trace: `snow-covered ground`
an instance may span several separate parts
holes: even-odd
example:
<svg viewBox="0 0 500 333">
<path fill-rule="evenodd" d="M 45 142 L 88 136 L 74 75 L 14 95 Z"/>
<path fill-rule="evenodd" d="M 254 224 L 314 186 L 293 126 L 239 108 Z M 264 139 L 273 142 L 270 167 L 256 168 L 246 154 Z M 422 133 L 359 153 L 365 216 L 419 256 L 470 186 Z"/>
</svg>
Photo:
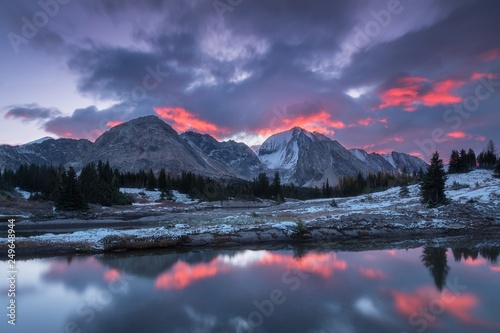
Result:
<svg viewBox="0 0 500 333">
<path fill-rule="evenodd" d="M 288 202 L 281 206 L 285 208 L 279 212 L 302 216 L 307 223 L 308 222 L 319 219 L 338 219 L 353 214 L 385 214 L 395 216 L 400 216 L 405 214 L 409 210 L 423 211 L 428 210 L 420 204 L 419 189 L 419 185 L 409 185 L 409 197 L 400 197 L 400 187 L 391 188 L 385 191 L 347 198 L 336 198 L 337 207 L 330 207 L 331 199 L 323 199 L 311 200 L 303 202 Z M 446 183 L 446 195 L 454 202 L 462 203 L 471 202 L 496 206 L 500 206 L 500 179 L 492 178 L 492 171 L 488 170 L 475 170 L 466 174 L 456 174 L 448 175 L 448 179 Z M 467 187 L 461 189 L 452 190 L 454 182 Z"/>
<path fill-rule="evenodd" d="M 177 201 L 188 203 L 180 210 L 173 211 L 171 207 L 152 206 L 160 196 L 160 192 L 135 189 L 122 189 L 123 192 L 142 196 L 150 207 L 134 207 L 148 211 L 161 212 L 162 215 L 148 217 L 140 221 L 151 221 L 155 223 L 135 230 L 95 229 L 65 234 L 50 234 L 28 237 L 18 237 L 19 242 L 35 241 L 41 244 L 49 244 L 73 242 L 82 242 L 96 251 L 105 249 L 108 235 L 124 239 L 135 238 L 146 242 L 167 238 L 175 240 L 181 237 L 203 237 L 199 244 L 213 243 L 218 244 L 217 237 L 221 237 L 224 242 L 228 239 L 239 239 L 272 240 L 278 237 L 283 240 L 288 239 L 296 232 L 299 220 L 304 222 L 310 228 L 318 230 L 314 237 L 319 239 L 329 232 L 333 235 L 374 235 L 378 236 L 393 232 L 400 235 L 405 230 L 410 232 L 435 230 L 439 229 L 470 230 L 475 227 L 482 231 L 483 226 L 500 226 L 500 179 L 493 178 L 490 170 L 476 170 L 467 174 L 449 175 L 446 185 L 446 193 L 455 205 L 429 209 L 420 204 L 419 185 L 409 185 L 409 197 L 400 197 L 399 187 L 380 192 L 355 197 L 335 199 L 336 207 L 331 206 L 332 199 L 321 199 L 304 201 L 290 200 L 283 204 L 260 208 L 205 209 L 204 203 L 193 202 L 187 196 L 174 192 Z M 466 187 L 459 189 L 453 189 L 455 183 Z M 474 214 L 486 212 L 480 219 L 470 213 Z M 465 213 L 454 214 L 464 206 Z M 0 239 L 0 247 L 6 243 L 6 239 Z"/>
<path fill-rule="evenodd" d="M 153 205 L 157 203 L 161 198 L 161 192 L 157 190 L 153 191 L 149 191 L 144 189 L 130 188 L 120 188 L 120 192 L 127 194 L 131 194 L 139 198 L 143 199 L 147 202 L 140 203 L 136 203 L 133 205 Z M 187 204 L 193 204 L 197 202 L 191 198 L 187 195 L 174 190 L 173 195 L 175 202 Z"/>
</svg>

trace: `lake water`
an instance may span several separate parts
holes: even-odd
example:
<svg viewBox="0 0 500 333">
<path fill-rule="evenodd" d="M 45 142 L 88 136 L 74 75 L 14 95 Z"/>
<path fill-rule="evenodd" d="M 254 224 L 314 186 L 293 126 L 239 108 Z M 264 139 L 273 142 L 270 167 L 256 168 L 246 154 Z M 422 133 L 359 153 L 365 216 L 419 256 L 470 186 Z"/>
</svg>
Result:
<svg viewBox="0 0 500 333">
<path fill-rule="evenodd" d="M 500 248 L 489 247 L 478 250 L 428 247 L 405 250 L 385 250 L 354 252 L 333 252 L 326 245 L 316 249 L 298 250 L 291 247 L 274 250 L 211 250 L 182 253 L 148 253 L 38 259 L 17 262 L 16 327 L 7 324 L 7 282 L 4 278 L 0 284 L 4 313 L 0 325 L 0 332 L 43 332 L 50 333 L 73 332 L 212 332 L 216 333 L 233 332 L 397 332 L 500 332 L 500 264 L 497 260 Z M 0 262 L 0 268 L 6 273 L 8 263 Z"/>
</svg>

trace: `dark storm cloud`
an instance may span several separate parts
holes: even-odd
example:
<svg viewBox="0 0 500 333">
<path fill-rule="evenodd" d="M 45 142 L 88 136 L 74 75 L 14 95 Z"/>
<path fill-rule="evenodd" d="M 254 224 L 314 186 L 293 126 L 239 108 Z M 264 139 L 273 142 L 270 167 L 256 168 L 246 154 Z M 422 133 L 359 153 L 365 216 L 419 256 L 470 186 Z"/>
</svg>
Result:
<svg viewBox="0 0 500 333">
<path fill-rule="evenodd" d="M 417 150 L 415 140 L 429 138 L 429 125 L 442 128 L 446 133 L 456 131 L 442 116 L 450 106 L 431 99 L 474 94 L 475 85 L 470 76 L 477 72 L 493 73 L 500 71 L 497 61 L 484 61 L 480 54 L 500 47 L 495 31 L 500 31 L 500 22 L 497 18 L 500 5 L 492 1 L 399 1 L 401 11 L 392 15 L 386 27 L 378 22 L 373 13 L 387 13 L 391 1 L 379 0 L 363 3 L 349 1 L 244 1 L 226 11 L 216 10 L 213 1 L 171 1 L 93 0 L 78 3 L 78 8 L 95 22 L 110 21 L 117 26 L 129 25 L 132 44 L 88 38 L 68 40 L 68 36 L 49 29 L 39 35 L 33 46 L 68 54 L 67 67 L 77 75 L 79 91 L 88 96 L 117 103 L 114 107 L 100 111 L 92 107 L 77 110 L 70 116 L 53 118 L 44 126 L 48 131 L 60 135 L 83 136 L 91 139 L 108 128 L 107 122 L 123 121 L 154 112 L 154 107 L 181 107 L 195 117 L 232 132 L 268 133 L 289 123 L 294 116 L 313 120 L 323 111 L 329 113 L 329 124 L 343 123 L 345 128 L 335 125 L 335 138 L 348 147 L 360 146 L 372 150 L 398 149 L 408 151 Z M 420 100 L 403 103 L 388 103 L 385 108 L 382 93 L 399 87 L 398 79 L 406 77 L 426 79 L 417 89 Z M 473 138 L 480 133 L 485 117 L 498 121 L 492 114 L 498 92 L 481 104 L 478 111 L 463 121 L 458 130 L 465 132 Z M 370 24 L 379 24 L 379 32 L 367 38 L 366 44 L 353 50 L 360 28 L 365 34 Z M 438 83 L 447 80 L 464 83 L 448 89 L 448 95 L 440 92 Z M 345 93 L 351 89 L 364 89 L 364 94 L 355 99 Z M 33 10 L 17 6 L 14 12 L 21 16 Z M 485 136 L 496 134 L 485 127 Z M 413 104 L 414 112 L 407 112 Z"/>
<path fill-rule="evenodd" d="M 56 117 L 46 122 L 43 126 L 46 131 L 50 132 L 62 137 L 83 138 L 93 141 L 94 140 L 103 133 L 115 125 L 123 121 L 123 118 L 129 110 L 126 105 L 115 105 L 107 109 L 99 111 L 95 106 L 75 110 L 71 116 L 62 116 Z"/>
<path fill-rule="evenodd" d="M 61 114 L 60 111 L 54 108 L 49 108 L 41 107 L 35 104 L 29 104 L 27 105 L 11 106 L 4 116 L 6 118 L 22 119 L 21 120 L 25 121 L 46 120 L 52 118 Z"/>
</svg>

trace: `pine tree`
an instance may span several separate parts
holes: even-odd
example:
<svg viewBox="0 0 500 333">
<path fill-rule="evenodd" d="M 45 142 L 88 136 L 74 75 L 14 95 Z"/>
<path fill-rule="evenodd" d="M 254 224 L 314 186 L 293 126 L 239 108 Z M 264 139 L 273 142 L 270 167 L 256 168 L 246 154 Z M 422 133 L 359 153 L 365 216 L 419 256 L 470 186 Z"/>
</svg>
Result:
<svg viewBox="0 0 500 333">
<path fill-rule="evenodd" d="M 258 179 L 254 179 L 254 195 L 257 197 L 267 197 L 269 196 L 270 188 L 269 180 L 266 174 L 264 173 L 260 173 L 257 178 Z"/>
<path fill-rule="evenodd" d="M 152 170 L 153 169 L 150 169 L 147 176 L 146 190 L 154 191 L 156 187 L 156 178 Z"/>
<path fill-rule="evenodd" d="M 278 172 L 275 172 L 275 173 L 271 187 L 272 187 L 272 195 L 276 198 L 278 198 L 279 195 L 282 194 L 281 181 L 280 176 Z"/>
<path fill-rule="evenodd" d="M 496 153 L 496 148 L 492 140 L 490 140 L 485 150 L 478 155 L 477 160 L 478 164 L 480 168 L 485 168 L 489 169 L 494 168 L 497 160 Z"/>
<path fill-rule="evenodd" d="M 477 165 L 476 162 L 476 156 L 474 150 L 471 148 L 469 148 L 468 153 L 469 166 L 469 170 L 475 169 Z"/>
<path fill-rule="evenodd" d="M 77 210 L 85 210 L 89 208 L 82 194 L 77 178 L 75 170 L 71 166 L 68 171 L 64 174 L 61 185 L 59 195 L 56 201 L 56 208 L 60 210 L 66 210 L 70 211 Z"/>
<path fill-rule="evenodd" d="M 422 203 L 431 206 L 431 207 L 447 203 L 447 199 L 445 193 L 446 174 L 445 173 L 442 160 L 439 156 L 439 153 L 436 151 L 433 155 L 430 166 L 427 172 L 424 176 L 420 184 L 421 198 Z"/>
<path fill-rule="evenodd" d="M 409 195 L 409 189 L 407 184 L 405 184 L 400 188 L 399 195 L 402 197 L 408 197 Z"/>
<path fill-rule="evenodd" d="M 469 166 L 469 162 L 467 153 L 464 148 L 460 151 L 459 164 L 459 172 L 461 173 L 465 173 L 470 171 Z"/>
<path fill-rule="evenodd" d="M 453 174 L 453 173 L 457 173 L 459 172 L 460 164 L 460 156 L 458 151 L 453 149 L 450 157 L 449 164 L 448 173 Z"/>
<path fill-rule="evenodd" d="M 494 170 L 493 176 L 497 178 L 500 178 L 500 159 L 498 159 Z"/>
</svg>

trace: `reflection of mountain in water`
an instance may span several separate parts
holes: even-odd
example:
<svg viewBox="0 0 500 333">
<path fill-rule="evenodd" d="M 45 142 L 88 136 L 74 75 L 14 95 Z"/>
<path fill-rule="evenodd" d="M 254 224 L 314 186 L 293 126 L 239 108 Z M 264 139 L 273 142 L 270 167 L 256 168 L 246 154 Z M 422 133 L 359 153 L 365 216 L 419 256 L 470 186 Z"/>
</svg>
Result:
<svg viewBox="0 0 500 333">
<path fill-rule="evenodd" d="M 428 268 L 434 280 L 436 288 L 441 292 L 446 283 L 446 281 L 450 268 L 447 263 L 447 248 L 439 248 L 425 247 L 422 254 L 421 259 L 424 266 Z"/>
<path fill-rule="evenodd" d="M 161 273 L 169 269 L 180 260 L 190 264 L 202 262 L 209 262 L 215 258 L 221 252 L 209 251 L 201 251 L 199 252 L 177 253 L 163 253 L 153 254 L 149 252 L 142 254 L 105 254 L 97 257 L 104 265 L 135 276 L 150 277 L 156 277 Z"/>
<path fill-rule="evenodd" d="M 476 260 L 480 256 L 487 260 L 491 263 L 497 263 L 500 255 L 500 248 L 496 247 L 488 247 L 479 249 L 457 248 L 453 248 L 452 250 L 455 260 L 455 261 L 459 262 L 463 260 L 467 260 L 469 259 Z"/>
</svg>

